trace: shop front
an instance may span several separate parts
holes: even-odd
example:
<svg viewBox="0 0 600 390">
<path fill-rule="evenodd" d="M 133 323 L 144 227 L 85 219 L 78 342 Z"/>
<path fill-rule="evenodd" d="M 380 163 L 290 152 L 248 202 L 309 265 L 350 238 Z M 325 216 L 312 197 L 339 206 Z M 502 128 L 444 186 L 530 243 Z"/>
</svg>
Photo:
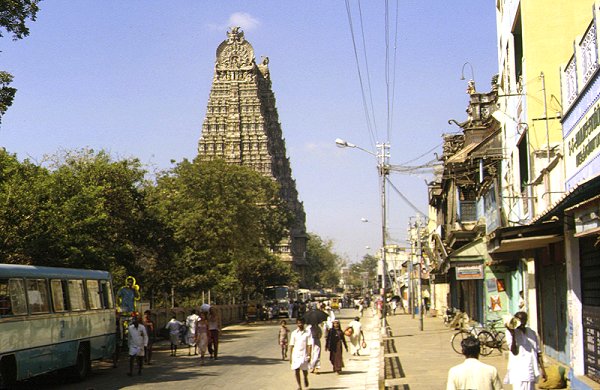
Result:
<svg viewBox="0 0 600 390">
<path fill-rule="evenodd" d="M 468 315 L 470 319 L 482 323 L 485 321 L 484 297 L 483 290 L 485 275 L 484 269 L 487 256 L 485 245 L 482 239 L 478 239 L 473 242 L 457 250 L 449 255 L 450 267 L 449 276 L 451 301 L 452 307 L 457 308 Z"/>
<path fill-rule="evenodd" d="M 590 196 L 590 198 L 565 210 L 567 270 L 570 282 L 568 319 L 570 324 L 567 336 L 571 343 L 570 350 L 573 357 L 571 364 L 574 374 L 572 378 L 573 388 L 587 389 L 595 387 L 588 385 L 584 379 L 575 376 L 582 375 L 600 384 L 600 217 L 600 196 Z M 596 177 L 592 182 L 600 182 L 600 178 Z"/>
<path fill-rule="evenodd" d="M 568 362 L 568 348 L 565 336 L 568 326 L 566 315 L 567 297 L 567 283 L 563 245 L 563 224 L 559 221 L 551 220 L 547 222 L 529 225 L 500 228 L 488 237 L 488 249 L 493 260 L 490 270 L 497 278 L 501 276 L 506 280 L 505 287 L 506 294 L 499 296 L 506 297 L 506 312 L 502 311 L 498 314 L 514 314 L 519 311 L 526 311 L 529 316 L 529 326 L 539 333 L 546 355 L 562 362 Z"/>
</svg>

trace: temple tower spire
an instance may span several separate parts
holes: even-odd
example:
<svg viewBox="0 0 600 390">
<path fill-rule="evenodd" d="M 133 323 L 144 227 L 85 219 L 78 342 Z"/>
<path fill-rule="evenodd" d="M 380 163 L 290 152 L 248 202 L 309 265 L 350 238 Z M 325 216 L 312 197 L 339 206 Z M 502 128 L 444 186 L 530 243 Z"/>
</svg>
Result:
<svg viewBox="0 0 600 390">
<path fill-rule="evenodd" d="M 278 182 L 281 189 L 281 195 L 295 218 L 289 229 L 289 237 L 280 244 L 276 251 L 282 260 L 289 262 L 296 268 L 305 264 L 306 239 L 305 216 L 303 205 L 299 200 L 289 161 L 286 155 L 286 150 L 275 102 L 275 97 L 271 87 L 270 73 L 268 68 L 269 58 L 263 56 L 260 64 L 256 64 L 254 50 L 239 27 L 232 27 L 227 34 L 227 39 L 218 46 L 216 53 L 215 71 L 198 149 L 200 160 L 207 161 L 219 158 L 231 163 L 247 166 Z"/>
</svg>

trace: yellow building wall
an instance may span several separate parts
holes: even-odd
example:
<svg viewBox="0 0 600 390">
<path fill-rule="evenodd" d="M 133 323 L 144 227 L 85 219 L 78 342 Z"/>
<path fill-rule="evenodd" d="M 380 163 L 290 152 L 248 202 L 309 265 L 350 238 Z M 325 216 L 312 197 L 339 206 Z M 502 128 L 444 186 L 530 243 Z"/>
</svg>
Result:
<svg viewBox="0 0 600 390">
<path fill-rule="evenodd" d="M 524 90 L 527 94 L 526 98 L 527 114 L 530 131 L 530 144 L 533 151 L 547 149 L 547 136 L 544 107 L 544 96 L 540 74 L 543 72 L 545 80 L 547 114 L 547 118 L 555 117 L 561 113 L 560 66 L 570 58 L 573 52 L 573 39 L 584 31 L 586 26 L 590 21 L 594 0 L 522 0 L 521 5 L 521 15 L 523 42 L 523 58 Z M 561 124 L 558 119 L 549 119 L 548 125 L 551 146 L 562 142 Z"/>
</svg>

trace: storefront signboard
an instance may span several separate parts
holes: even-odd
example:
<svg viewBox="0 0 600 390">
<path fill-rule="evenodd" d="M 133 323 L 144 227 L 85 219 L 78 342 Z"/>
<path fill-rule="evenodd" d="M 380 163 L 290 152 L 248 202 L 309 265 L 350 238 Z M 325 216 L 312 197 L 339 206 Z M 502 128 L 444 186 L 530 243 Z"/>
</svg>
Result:
<svg viewBox="0 0 600 390">
<path fill-rule="evenodd" d="M 484 273 L 483 264 L 475 264 L 473 265 L 466 265 L 456 266 L 456 280 L 473 280 L 484 279 Z"/>
</svg>

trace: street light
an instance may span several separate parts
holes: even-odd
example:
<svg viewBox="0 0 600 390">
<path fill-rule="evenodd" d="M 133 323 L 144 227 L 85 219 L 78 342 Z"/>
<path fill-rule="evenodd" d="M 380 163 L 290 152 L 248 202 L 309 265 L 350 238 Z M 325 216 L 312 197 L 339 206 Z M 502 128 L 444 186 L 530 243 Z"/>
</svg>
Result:
<svg viewBox="0 0 600 390">
<path fill-rule="evenodd" d="M 468 85 L 469 85 L 468 89 L 468 93 L 475 93 L 475 80 L 473 67 L 471 63 L 469 62 L 465 62 L 462 67 L 460 80 L 465 80 L 464 72 L 466 64 L 467 65 L 469 65 L 471 72 L 471 78 L 469 81 Z"/>
<path fill-rule="evenodd" d="M 381 199 L 382 221 L 381 231 L 382 235 L 382 253 L 381 258 L 382 272 L 381 293 L 383 301 L 382 310 L 382 321 L 381 325 L 385 330 L 386 322 L 386 271 L 387 267 L 386 258 L 386 232 L 387 228 L 386 223 L 387 218 L 386 199 L 386 182 L 390 167 L 388 160 L 389 160 L 389 143 L 379 143 L 376 145 L 377 149 L 377 153 L 375 153 L 339 138 L 335 140 L 336 145 L 341 148 L 356 148 L 373 156 L 377 157 L 377 166 L 381 184 Z"/>
</svg>

